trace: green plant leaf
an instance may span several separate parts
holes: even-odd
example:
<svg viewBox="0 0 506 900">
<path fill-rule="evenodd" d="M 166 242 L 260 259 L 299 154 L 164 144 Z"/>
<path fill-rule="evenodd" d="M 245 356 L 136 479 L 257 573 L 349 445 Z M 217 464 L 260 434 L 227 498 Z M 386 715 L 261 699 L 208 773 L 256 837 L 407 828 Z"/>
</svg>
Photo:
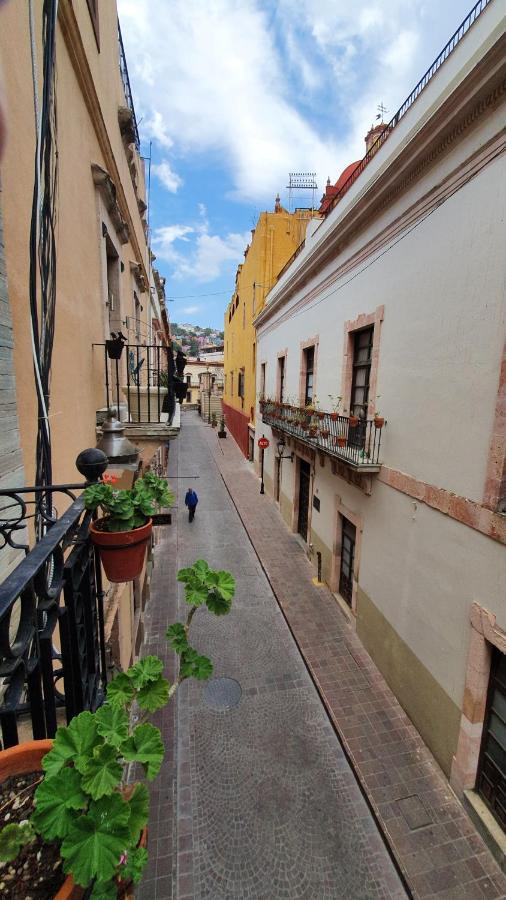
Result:
<svg viewBox="0 0 506 900">
<path fill-rule="evenodd" d="M 150 682 L 156 681 L 163 672 L 163 662 L 159 657 L 152 655 L 142 658 L 130 668 L 127 673 L 132 682 L 138 690 Z"/>
<path fill-rule="evenodd" d="M 189 647 L 181 654 L 180 675 L 181 678 L 195 677 L 200 680 L 204 680 L 210 677 L 213 670 L 213 666 L 211 661 L 207 657 L 199 655 L 193 648 Z"/>
<path fill-rule="evenodd" d="M 119 750 L 109 745 L 105 744 L 94 750 L 93 755 L 88 759 L 87 764 L 83 769 L 82 778 L 82 786 L 91 796 L 95 800 L 112 793 L 119 783 L 123 773 L 123 769 L 117 758 Z"/>
<path fill-rule="evenodd" d="M 112 879 L 107 881 L 96 881 L 94 885 L 90 896 L 90 900 L 117 900 L 118 892 L 117 884 Z"/>
<path fill-rule="evenodd" d="M 180 653 L 188 647 L 188 642 L 184 624 L 179 622 L 173 624 L 167 629 L 166 634 L 169 643 L 176 652 Z"/>
<path fill-rule="evenodd" d="M 104 742 L 98 733 L 94 715 L 87 710 L 72 719 L 68 726 L 62 726 L 58 728 L 54 739 L 52 750 L 42 758 L 42 767 L 46 774 L 52 776 L 57 774 L 67 762 L 71 762 L 80 772 L 85 766 L 94 748 Z"/>
<path fill-rule="evenodd" d="M 125 710 L 108 703 L 106 703 L 96 711 L 95 718 L 98 732 L 109 743 L 118 748 L 128 736 L 129 730 L 129 719 Z"/>
<path fill-rule="evenodd" d="M 112 680 L 107 687 L 107 701 L 111 706 L 122 707 L 131 703 L 135 696 L 135 689 L 133 684 L 127 674 L 121 673 Z"/>
<path fill-rule="evenodd" d="M 129 818 L 128 823 L 132 843 L 135 847 L 139 840 L 142 829 L 146 826 L 149 814 L 149 794 L 145 784 L 137 784 L 132 795 L 127 803 L 129 810 Z"/>
<path fill-rule="evenodd" d="M 208 588 L 200 583 L 188 583 L 185 587 L 185 600 L 189 605 L 198 607 L 203 605 L 206 603 L 208 595 Z"/>
<path fill-rule="evenodd" d="M 85 808 L 88 798 L 81 787 L 81 777 L 75 768 L 65 767 L 58 774 L 51 777 L 47 776 L 38 787 L 34 795 L 35 807 L 32 817 L 33 825 L 46 841 L 50 841 L 64 838 L 75 820 L 75 811 Z"/>
<path fill-rule="evenodd" d="M 134 850 L 129 852 L 126 864 L 120 868 L 119 873 L 120 878 L 126 881 L 132 880 L 136 885 L 141 880 L 142 874 L 148 860 L 148 853 L 144 847 L 139 847 Z"/>
<path fill-rule="evenodd" d="M 218 591 L 218 589 L 210 590 L 206 598 L 206 603 L 207 607 L 214 615 L 219 616 L 228 614 L 231 608 L 231 600 L 223 597 Z"/>
<path fill-rule="evenodd" d="M 61 846 L 61 854 L 64 860 L 64 872 L 72 874 L 76 883 L 83 887 L 88 886 L 94 877 L 99 882 L 107 882 L 113 878 L 121 856 L 130 846 L 130 832 L 128 826 L 129 811 L 127 804 L 118 793 L 91 804 L 89 813 L 75 820 Z"/>
<path fill-rule="evenodd" d="M 15 859 L 19 854 L 21 847 L 33 841 L 36 835 L 31 822 L 27 821 L 22 823 L 8 823 L 0 832 L 0 861 L 5 862 L 9 862 Z"/>
<path fill-rule="evenodd" d="M 223 570 L 219 570 L 213 573 L 216 580 L 216 588 L 224 600 L 232 600 L 235 593 L 236 582 L 233 576 L 227 571 Z"/>
<path fill-rule="evenodd" d="M 142 763 L 145 772 L 148 779 L 151 780 L 157 775 L 160 769 L 164 754 L 164 748 L 159 729 L 149 723 L 145 723 L 136 727 L 131 737 L 122 745 L 121 750 L 125 759 L 129 761 L 138 762 Z"/>
<path fill-rule="evenodd" d="M 153 712 L 164 707 L 168 701 L 170 685 L 167 679 L 160 677 L 155 681 L 151 681 L 138 691 L 137 701 L 140 708 L 149 712 Z"/>
</svg>

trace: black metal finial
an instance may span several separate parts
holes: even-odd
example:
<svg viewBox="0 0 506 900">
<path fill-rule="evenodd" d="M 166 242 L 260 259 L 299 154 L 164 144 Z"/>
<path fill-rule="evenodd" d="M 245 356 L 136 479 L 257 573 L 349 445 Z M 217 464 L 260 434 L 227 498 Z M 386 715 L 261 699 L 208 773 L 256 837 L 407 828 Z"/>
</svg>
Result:
<svg viewBox="0 0 506 900">
<path fill-rule="evenodd" d="M 109 464 L 108 456 L 100 450 L 96 448 L 88 448 L 80 453 L 76 460 L 76 467 L 80 473 L 89 482 L 94 482 L 98 481 L 100 477 L 106 470 Z"/>
</svg>

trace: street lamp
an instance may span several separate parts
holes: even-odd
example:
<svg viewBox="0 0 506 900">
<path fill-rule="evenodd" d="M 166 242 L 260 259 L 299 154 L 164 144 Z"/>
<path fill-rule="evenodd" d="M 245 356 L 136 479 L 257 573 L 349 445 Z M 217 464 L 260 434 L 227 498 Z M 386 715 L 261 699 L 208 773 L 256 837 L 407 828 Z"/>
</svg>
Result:
<svg viewBox="0 0 506 900">
<path fill-rule="evenodd" d="M 290 459 L 293 464 L 294 454 L 293 450 L 289 455 L 283 455 L 286 445 L 283 439 L 281 439 L 277 442 L 278 460 L 286 459 Z"/>
</svg>

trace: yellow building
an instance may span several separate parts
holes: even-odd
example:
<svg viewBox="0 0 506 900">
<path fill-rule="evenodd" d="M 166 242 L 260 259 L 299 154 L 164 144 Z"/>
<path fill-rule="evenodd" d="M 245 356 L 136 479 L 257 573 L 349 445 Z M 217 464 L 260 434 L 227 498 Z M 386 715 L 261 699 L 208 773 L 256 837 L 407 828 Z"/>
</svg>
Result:
<svg viewBox="0 0 506 900">
<path fill-rule="evenodd" d="M 254 441 L 256 394 L 256 339 L 253 321 L 263 307 L 266 295 L 275 283 L 281 271 L 304 239 L 308 221 L 318 214 L 313 210 L 297 209 L 292 214 L 282 207 L 278 195 L 273 212 L 262 212 L 252 233 L 252 240 L 245 250 L 243 263 L 238 266 L 234 293 L 225 313 L 224 336 L 225 351 L 224 360 L 225 378 L 223 408 L 228 427 L 244 454 L 251 458 Z"/>
</svg>

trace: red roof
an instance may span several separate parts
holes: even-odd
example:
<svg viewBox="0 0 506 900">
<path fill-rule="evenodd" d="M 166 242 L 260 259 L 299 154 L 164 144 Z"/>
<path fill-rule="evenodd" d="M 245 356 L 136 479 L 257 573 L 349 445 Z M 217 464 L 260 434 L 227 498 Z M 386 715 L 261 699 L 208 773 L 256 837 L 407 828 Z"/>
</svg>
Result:
<svg viewBox="0 0 506 900">
<path fill-rule="evenodd" d="M 353 173 L 362 160 L 359 160 L 348 165 L 343 171 L 334 185 L 327 184 L 325 194 L 322 198 L 321 205 L 319 209 L 319 213 L 326 213 L 332 200 L 338 193 Z"/>
</svg>

